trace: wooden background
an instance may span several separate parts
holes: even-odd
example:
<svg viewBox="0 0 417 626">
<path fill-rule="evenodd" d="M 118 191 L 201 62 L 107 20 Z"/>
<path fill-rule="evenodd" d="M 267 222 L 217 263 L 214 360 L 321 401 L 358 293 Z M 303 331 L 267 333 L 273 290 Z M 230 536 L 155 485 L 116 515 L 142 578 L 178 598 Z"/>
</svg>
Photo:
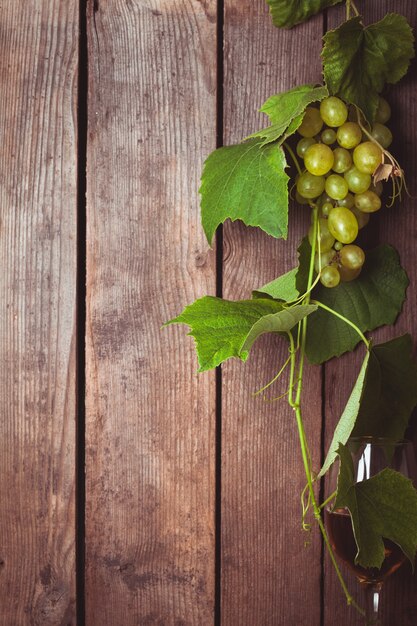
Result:
<svg viewBox="0 0 417 626">
<path fill-rule="evenodd" d="M 193 346 L 182 326 L 161 330 L 161 325 L 198 296 L 222 290 L 225 298 L 241 298 L 294 265 L 295 248 L 310 219 L 302 209 L 293 206 L 288 244 L 238 224 L 226 224 L 216 250 L 209 250 L 200 226 L 198 188 L 202 161 L 218 145 L 236 142 L 266 122 L 256 110 L 269 95 L 320 78 L 320 51 L 322 31 L 339 23 L 345 9 L 336 8 L 289 32 L 273 28 L 264 0 L 91 0 L 17 0 L 0 3 L 0 219 L 0 350 L 2 366 L 0 370 L 0 626 L 82 626 L 210 626 L 353 626 L 361 623 L 354 611 L 347 608 L 316 531 L 306 537 L 300 527 L 299 493 L 304 483 L 293 415 L 283 403 L 268 404 L 252 398 L 252 391 L 271 378 L 285 353 L 283 345 L 266 337 L 258 342 L 247 366 L 229 361 L 220 374 L 198 374 Z M 317 467 L 348 394 L 360 359 L 352 355 L 308 372 L 304 413 Z M 412 283 L 397 332 L 416 329 L 417 217 L 412 199 L 372 220 L 372 239 L 397 245 Z M 388 95 L 394 107 L 395 150 L 404 164 L 415 197 L 416 84 L 412 74 Z M 382 599 L 388 625 L 413 626 L 417 613 L 417 583 L 406 568 L 390 580 Z M 416 0 L 362 0 L 367 23 L 395 9 L 417 25 Z"/>
</svg>

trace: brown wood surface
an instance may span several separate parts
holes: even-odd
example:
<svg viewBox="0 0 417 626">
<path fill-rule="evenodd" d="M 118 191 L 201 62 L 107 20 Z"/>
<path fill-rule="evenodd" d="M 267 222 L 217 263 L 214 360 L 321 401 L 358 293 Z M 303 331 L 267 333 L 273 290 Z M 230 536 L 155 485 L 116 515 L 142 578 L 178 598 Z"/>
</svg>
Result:
<svg viewBox="0 0 417 626">
<path fill-rule="evenodd" d="M 391 87 L 386 95 L 392 107 L 392 117 L 388 125 L 394 133 L 395 139 L 390 149 L 397 157 L 405 170 L 412 197 L 403 199 L 402 203 L 396 202 L 393 208 L 383 208 L 380 213 L 373 216 L 367 227 L 373 245 L 388 243 L 393 245 L 399 250 L 402 264 L 406 269 L 410 279 L 410 286 L 407 293 L 407 300 L 395 327 L 386 327 L 371 334 L 377 343 L 408 332 L 414 335 L 417 325 L 417 270 L 415 260 L 416 251 L 417 219 L 415 208 L 417 155 L 415 145 L 417 126 L 414 113 L 416 104 L 416 65 L 415 60 L 408 76 L 397 85 Z M 396 626 L 415 626 L 417 617 L 417 577 L 411 575 L 411 568 L 407 565 L 387 581 L 381 596 L 381 610 L 385 624 Z M 326 398 L 326 446 L 330 443 L 332 433 L 346 402 L 363 358 L 363 350 L 359 350 L 327 365 L 325 379 L 327 391 Z M 324 625 L 358 626 L 364 624 L 354 609 L 348 609 L 332 568 L 326 558 L 324 597 Z M 369 0 L 357 6 L 362 10 L 366 25 L 382 19 L 387 12 L 396 12 L 405 15 L 415 30 L 417 23 L 417 6 L 414 0 Z M 344 8 L 329 11 L 329 28 L 335 28 L 344 18 Z M 354 576 L 346 574 L 350 589 L 355 592 L 359 601 L 364 597 L 358 592 L 358 586 Z"/>
<path fill-rule="evenodd" d="M 209 251 L 201 229 L 197 188 L 203 159 L 215 146 L 216 100 L 216 1 L 208 0 L 135 2 L 123 0 L 90 1 L 88 17 L 89 55 L 89 101 L 87 281 L 87 533 L 86 610 L 88 624 L 120 626 L 138 625 L 205 625 L 213 622 L 214 594 L 214 531 L 215 393 L 213 373 L 198 375 L 193 343 L 182 326 L 161 329 L 162 323 L 178 314 L 184 306 L 205 293 L 215 293 L 214 251 Z"/>
<path fill-rule="evenodd" d="M 6 626 L 75 624 L 75 544 L 74 468 L 75 450 L 75 338 L 76 254 L 76 127 L 78 30 L 78 2 L 53 0 L 19 0 L 12 3 L 0 3 L 0 104 L 1 116 L 0 187 L 1 209 L 0 240 L 1 270 L 0 277 L 0 359 L 2 364 L 0 376 L 0 503 L 0 624 Z"/>
<path fill-rule="evenodd" d="M 363 621 L 347 606 L 327 557 L 321 578 L 321 540 L 315 527 L 310 535 L 302 531 L 299 494 L 305 483 L 294 416 L 284 400 L 269 404 L 251 393 L 272 378 L 288 354 L 284 340 L 265 337 L 257 342 L 247 363 L 227 362 L 222 372 L 221 490 L 215 493 L 215 374 L 198 375 L 193 343 L 182 326 L 160 327 L 201 294 L 215 294 L 215 251 L 209 250 L 201 228 L 198 189 L 203 159 L 216 146 L 217 0 L 88 0 L 89 91 L 88 96 L 86 396 L 86 626 L 211 626 L 215 620 L 215 502 L 221 499 L 220 621 L 223 626 L 359 626 Z M 0 226 L 1 276 L 0 352 L 3 364 L 0 374 L 0 502 L 0 626 L 75 626 L 76 316 L 77 179 L 77 98 L 79 23 L 79 0 L 18 0 L 0 4 L 1 216 Z M 268 121 L 256 111 L 269 95 L 306 82 L 320 81 L 321 15 L 289 32 L 273 28 L 265 0 L 224 0 L 224 144 L 235 143 Z M 308 227 L 309 211 L 292 206 L 288 242 L 274 240 L 237 222 L 224 227 L 223 296 L 229 299 L 248 298 L 252 290 L 296 265 L 296 246 Z M 372 218 L 370 240 L 395 244 L 411 279 L 408 299 L 395 329 L 382 329 L 373 335 L 380 341 L 416 328 L 416 217 L 413 198 Z M 417 195 L 415 135 L 416 63 L 410 76 L 390 91 L 396 140 L 393 146 L 406 170 L 412 196 Z M 325 366 L 325 447 L 329 442 L 363 356 L 357 351 Z M 406 568 L 389 580 L 381 598 L 387 625 L 415 626 L 417 611 L 417 581 Z M 308 368 L 304 391 L 304 414 L 315 467 L 320 465 L 322 425 L 322 368 Z M 417 6 L 414 0 L 357 0 L 369 23 L 394 10 L 404 14 L 417 26 Z M 330 29 L 344 19 L 344 7 L 327 11 Z M 286 378 L 267 395 L 279 395 Z M 346 575 L 351 589 L 358 589 L 354 577 Z"/>
<path fill-rule="evenodd" d="M 228 362 L 223 368 L 222 445 L 222 622 L 223 626 L 310 625 L 320 623 L 320 539 L 315 529 L 310 536 L 301 529 L 300 493 L 305 484 L 294 413 L 288 407 L 285 399 L 271 404 L 251 394 L 273 377 L 288 355 L 287 342 L 266 337 L 256 343 L 247 364 Z M 267 125 L 267 118 L 256 111 L 270 95 L 304 83 L 320 80 L 320 41 L 323 26 L 321 16 L 291 32 L 276 29 L 272 25 L 265 2 L 261 0 L 225 0 L 225 17 L 224 144 L 236 143 L 252 131 Z M 294 207 L 291 211 L 288 242 L 277 241 L 254 229 L 248 229 L 239 223 L 226 223 L 224 231 L 224 298 L 235 299 L 250 297 L 251 291 L 297 265 L 297 245 L 308 229 L 309 211 Z M 321 368 L 311 368 L 306 376 L 304 414 L 316 466 L 320 464 L 321 410 Z M 285 388 L 286 378 L 268 396 L 279 395 Z"/>
</svg>

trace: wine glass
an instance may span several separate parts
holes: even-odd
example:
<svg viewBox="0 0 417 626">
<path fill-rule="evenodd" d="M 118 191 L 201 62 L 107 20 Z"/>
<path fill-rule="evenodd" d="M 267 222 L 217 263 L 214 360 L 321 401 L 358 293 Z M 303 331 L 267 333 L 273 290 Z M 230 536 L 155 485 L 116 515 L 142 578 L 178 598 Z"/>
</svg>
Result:
<svg viewBox="0 0 417 626">
<path fill-rule="evenodd" d="M 366 616 L 368 625 L 380 625 L 380 594 L 383 584 L 388 577 L 400 568 L 407 559 L 399 546 L 384 538 L 385 558 L 380 569 L 374 568 L 364 568 L 354 562 L 357 551 L 357 546 L 355 540 L 349 511 L 344 508 L 333 509 L 331 504 L 325 508 L 325 521 L 330 541 L 334 551 L 339 558 L 356 576 L 366 595 Z M 401 473 L 415 482 L 417 478 L 417 466 L 414 448 L 412 442 L 403 440 L 398 442 L 389 439 L 366 437 L 356 438 L 352 437 L 348 440 L 347 445 L 353 459 L 355 482 L 360 482 L 370 478 L 379 472 L 388 467 Z M 337 486 L 338 464 L 336 461 L 329 472 L 328 489 L 329 494 L 335 493 Z"/>
</svg>

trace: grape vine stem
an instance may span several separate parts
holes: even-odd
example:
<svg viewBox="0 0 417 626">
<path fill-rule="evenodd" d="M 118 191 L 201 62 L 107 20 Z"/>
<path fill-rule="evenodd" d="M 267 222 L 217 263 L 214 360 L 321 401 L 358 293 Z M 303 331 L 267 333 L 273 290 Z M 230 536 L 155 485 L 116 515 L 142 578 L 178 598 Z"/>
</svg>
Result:
<svg viewBox="0 0 417 626">
<path fill-rule="evenodd" d="M 301 410 L 301 400 L 307 331 L 307 316 L 301 322 L 301 338 L 299 352 L 300 352 L 296 382 L 295 378 L 295 372 L 297 368 L 297 350 L 295 349 L 293 336 L 289 332 L 291 364 L 290 369 L 288 401 L 295 413 L 301 449 L 302 458 L 308 487 L 309 497 L 317 523 L 320 529 L 326 547 L 349 606 L 353 605 L 364 616 L 364 611 L 355 601 L 348 589 L 335 557 L 321 515 L 321 508 L 318 503 L 314 489 L 311 461 Z M 308 305 L 310 301 L 310 289 L 313 282 L 314 272 L 314 262 L 318 225 L 318 209 L 315 205 L 313 209 L 313 236 L 307 287 L 304 304 Z M 296 384 L 295 398 L 293 392 L 294 380 Z M 302 515 L 305 516 L 305 510 Z"/>
<path fill-rule="evenodd" d="M 349 20 L 351 17 L 351 9 L 353 9 L 355 13 L 356 16 L 359 16 L 359 12 L 353 0 L 346 0 L 346 20 Z"/>
<path fill-rule="evenodd" d="M 286 141 L 283 145 L 288 152 L 297 170 L 300 175 L 302 174 L 302 171 L 297 158 L 294 152 L 287 142 Z"/>
</svg>

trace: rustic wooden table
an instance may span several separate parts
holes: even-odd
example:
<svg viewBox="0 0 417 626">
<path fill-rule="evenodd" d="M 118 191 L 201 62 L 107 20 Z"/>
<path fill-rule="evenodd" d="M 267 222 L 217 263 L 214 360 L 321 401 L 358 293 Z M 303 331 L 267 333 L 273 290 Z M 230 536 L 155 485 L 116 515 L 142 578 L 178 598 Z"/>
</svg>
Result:
<svg viewBox="0 0 417 626">
<path fill-rule="evenodd" d="M 299 500 L 293 493 L 305 486 L 293 416 L 285 404 L 268 404 L 253 398 L 251 393 L 274 375 L 286 348 L 268 338 L 258 341 L 248 369 L 240 363 L 226 363 L 221 374 L 198 374 L 193 347 L 183 328 L 160 326 L 198 296 L 218 292 L 231 299 L 248 297 L 251 291 L 294 265 L 294 252 L 310 217 L 294 206 L 288 245 L 237 224 L 226 224 L 216 252 L 209 250 L 200 226 L 198 188 L 203 159 L 218 145 L 236 142 L 260 126 L 259 106 L 270 94 L 321 78 L 319 54 L 323 29 L 339 23 L 342 7 L 288 32 L 273 28 L 264 0 L 19 0 L 0 3 L 0 123 L 1 127 L 0 322 L 0 442 L 0 625 L 177 626 L 353 626 L 360 623 L 354 611 L 347 609 L 316 532 L 307 538 L 300 528 Z M 317 466 L 350 388 L 360 359 L 350 358 L 309 370 L 306 419 Z M 414 198 L 385 212 L 373 228 L 373 239 L 397 245 L 412 282 L 408 300 L 397 326 L 398 333 L 416 328 L 417 222 Z M 411 190 L 416 195 L 416 88 L 415 71 L 392 92 L 397 149 L 408 173 Z M 391 580 L 382 599 L 389 625 L 413 626 L 417 619 L 417 582 L 406 569 Z M 416 0 L 369 0 L 361 3 L 368 23 L 395 9 L 417 26 Z"/>
</svg>

